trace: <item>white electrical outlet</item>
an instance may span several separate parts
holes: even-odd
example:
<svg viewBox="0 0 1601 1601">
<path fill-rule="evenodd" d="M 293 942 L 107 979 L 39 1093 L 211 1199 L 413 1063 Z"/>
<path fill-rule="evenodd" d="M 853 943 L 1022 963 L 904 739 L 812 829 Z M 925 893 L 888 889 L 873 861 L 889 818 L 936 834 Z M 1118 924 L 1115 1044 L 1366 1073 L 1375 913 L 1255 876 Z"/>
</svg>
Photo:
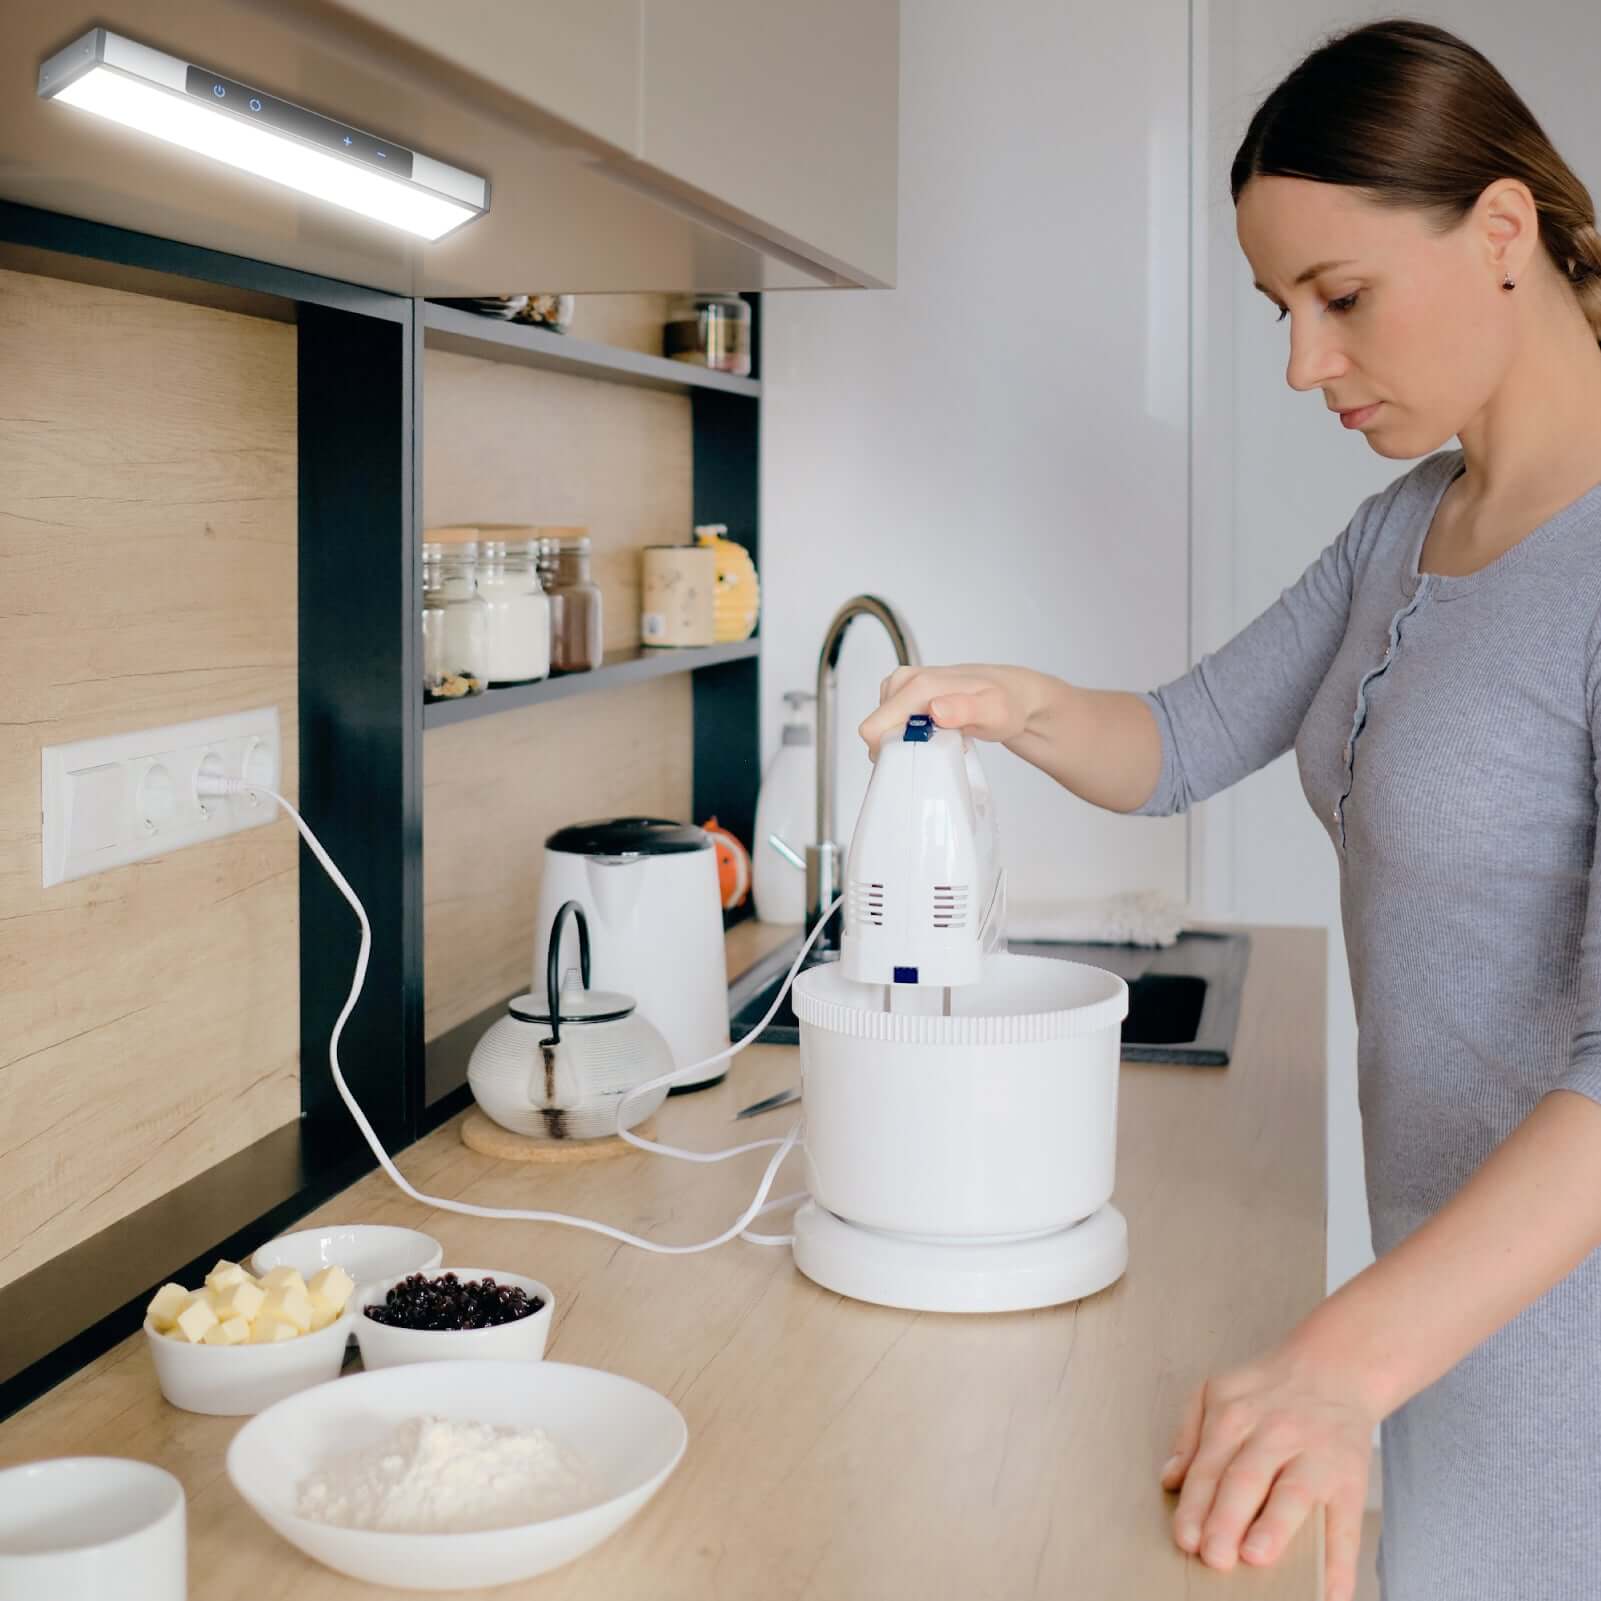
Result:
<svg viewBox="0 0 1601 1601">
<path fill-rule="evenodd" d="M 274 707 L 42 749 L 43 878 L 45 888 L 272 822 L 279 810 L 270 800 L 246 795 L 200 800 L 195 792 L 198 772 L 246 779 L 265 788 L 278 788 L 281 750 L 278 710 Z"/>
</svg>

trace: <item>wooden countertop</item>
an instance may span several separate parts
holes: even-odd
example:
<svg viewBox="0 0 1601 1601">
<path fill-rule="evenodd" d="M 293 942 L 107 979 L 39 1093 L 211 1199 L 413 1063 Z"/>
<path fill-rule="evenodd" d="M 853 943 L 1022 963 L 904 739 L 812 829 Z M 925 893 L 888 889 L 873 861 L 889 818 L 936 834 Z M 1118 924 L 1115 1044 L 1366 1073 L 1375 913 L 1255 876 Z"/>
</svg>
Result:
<svg viewBox="0 0 1601 1601">
<path fill-rule="evenodd" d="M 1278 1338 L 1324 1294 L 1324 936 L 1320 930 L 1256 928 L 1233 1064 L 1225 1070 L 1127 1063 L 1122 1070 L 1116 1200 L 1130 1223 L 1130 1269 L 1119 1283 L 1080 1304 L 1036 1312 L 972 1317 L 908 1313 L 844 1300 L 798 1275 L 786 1250 L 739 1243 L 678 1259 L 630 1250 L 588 1231 L 464 1218 L 414 1204 L 373 1173 L 309 1220 L 395 1222 L 428 1230 L 453 1262 L 523 1271 L 550 1283 L 558 1299 L 549 1356 L 624 1373 L 665 1393 L 687 1417 L 691 1444 L 677 1473 L 639 1517 L 594 1553 L 546 1577 L 493 1593 L 551 1600 L 649 1596 L 658 1601 L 921 1601 L 943 1596 L 1148 1601 L 1218 1595 L 1309 1601 L 1321 1596 L 1321 1526 L 1306 1529 L 1275 1569 L 1214 1574 L 1170 1542 L 1171 1507 L 1156 1479 L 1188 1389 L 1212 1370 L 1248 1358 Z M 162 1464 L 188 1492 L 191 1598 L 203 1601 L 352 1601 L 378 1593 L 310 1562 L 255 1519 L 225 1479 L 224 1450 L 241 1421 L 186 1414 L 163 1403 L 141 1335 L 121 1345 L 0 1426 L 0 1466 L 61 1454 L 119 1454 Z M 549 1206 L 679 1242 L 723 1229 L 749 1199 L 767 1152 L 708 1167 L 637 1154 L 563 1169 L 502 1164 L 465 1149 L 452 1122 L 403 1155 L 406 1174 L 426 1192 L 492 1205 Z M 714 1089 L 669 1100 L 657 1118 L 660 1137 L 706 1150 L 785 1130 L 792 1111 L 732 1124 L 734 1109 L 798 1080 L 794 1050 L 757 1046 Z M 774 1193 L 799 1188 L 799 1161 L 792 1157 Z"/>
</svg>

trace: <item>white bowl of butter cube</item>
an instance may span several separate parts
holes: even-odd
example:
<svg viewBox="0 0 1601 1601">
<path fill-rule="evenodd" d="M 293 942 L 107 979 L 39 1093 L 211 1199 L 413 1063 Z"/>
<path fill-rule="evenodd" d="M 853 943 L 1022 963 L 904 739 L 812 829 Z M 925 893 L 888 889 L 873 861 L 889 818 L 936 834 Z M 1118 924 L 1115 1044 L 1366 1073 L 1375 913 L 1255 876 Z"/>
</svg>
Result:
<svg viewBox="0 0 1601 1601">
<path fill-rule="evenodd" d="M 238 1264 L 221 1260 L 194 1292 L 174 1283 L 163 1285 L 148 1306 L 144 1328 L 162 1393 L 171 1404 L 188 1411 L 225 1416 L 251 1415 L 286 1397 L 339 1376 L 355 1316 L 351 1301 L 355 1286 L 348 1272 L 335 1264 L 306 1279 L 295 1267 L 276 1267 L 259 1279 Z"/>
</svg>

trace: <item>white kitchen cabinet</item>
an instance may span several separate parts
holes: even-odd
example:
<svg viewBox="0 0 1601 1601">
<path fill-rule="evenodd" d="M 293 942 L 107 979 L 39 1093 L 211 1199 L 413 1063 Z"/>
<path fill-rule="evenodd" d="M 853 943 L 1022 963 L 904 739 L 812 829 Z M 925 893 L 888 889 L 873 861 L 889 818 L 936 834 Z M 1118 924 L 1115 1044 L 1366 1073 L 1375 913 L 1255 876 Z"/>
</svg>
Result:
<svg viewBox="0 0 1601 1601">
<path fill-rule="evenodd" d="M 383 45 L 430 59 L 507 97 L 505 112 L 529 116 L 558 138 L 566 129 L 621 186 L 643 192 L 824 277 L 853 285 L 888 286 L 896 270 L 899 0 L 806 0 L 802 3 L 752 5 L 746 0 L 490 0 L 442 8 L 431 0 L 324 0 L 327 13 L 355 18 Z"/>
<path fill-rule="evenodd" d="M 630 155 L 638 154 L 641 0 L 499 0 L 443 6 L 435 0 L 332 0 L 332 4 L 417 48 L 462 67 L 513 96 Z"/>
<path fill-rule="evenodd" d="M 900 7 L 897 0 L 806 0 L 805 4 L 751 5 L 745 0 L 644 0 L 640 156 L 646 168 L 714 197 L 771 241 L 798 246 L 807 259 L 829 265 L 856 283 L 888 285 L 895 281 Z"/>
</svg>

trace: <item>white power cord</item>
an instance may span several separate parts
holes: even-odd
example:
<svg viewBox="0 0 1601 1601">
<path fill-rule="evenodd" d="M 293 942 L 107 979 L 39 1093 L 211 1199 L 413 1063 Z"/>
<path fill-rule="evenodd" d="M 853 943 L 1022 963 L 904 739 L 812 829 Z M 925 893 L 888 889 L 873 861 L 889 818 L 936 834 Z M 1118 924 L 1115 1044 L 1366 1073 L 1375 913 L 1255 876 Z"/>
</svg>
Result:
<svg viewBox="0 0 1601 1601">
<path fill-rule="evenodd" d="M 713 1249 L 739 1236 L 759 1245 L 791 1244 L 794 1236 L 746 1233 L 748 1227 L 757 1217 L 807 1199 L 804 1191 L 773 1200 L 767 1198 L 779 1168 L 800 1137 L 802 1126 L 799 1122 L 781 1139 L 765 1139 L 714 1152 L 696 1152 L 642 1139 L 621 1126 L 624 1107 L 634 1097 L 696 1074 L 753 1044 L 772 1019 L 810 949 L 841 901 L 837 898 L 802 947 L 765 1018 L 740 1041 L 705 1059 L 634 1087 L 618 1099 L 618 1134 L 640 1149 L 702 1163 L 717 1162 L 755 1150 L 776 1146 L 752 1202 L 733 1225 L 713 1239 L 689 1245 L 661 1244 L 596 1221 L 548 1211 L 491 1208 L 427 1195 L 414 1188 L 396 1167 L 346 1083 L 338 1059 L 338 1042 L 363 988 L 371 951 L 371 927 L 362 903 L 296 808 L 277 791 L 239 779 L 198 776 L 196 794 L 203 799 L 246 795 L 271 797 L 292 818 L 305 842 L 354 911 L 360 925 L 361 939 L 350 992 L 330 1034 L 329 1059 L 335 1086 L 377 1161 L 398 1189 L 423 1205 L 468 1216 L 553 1223 L 590 1230 L 635 1247 L 661 1254 L 691 1254 Z"/>
</svg>

